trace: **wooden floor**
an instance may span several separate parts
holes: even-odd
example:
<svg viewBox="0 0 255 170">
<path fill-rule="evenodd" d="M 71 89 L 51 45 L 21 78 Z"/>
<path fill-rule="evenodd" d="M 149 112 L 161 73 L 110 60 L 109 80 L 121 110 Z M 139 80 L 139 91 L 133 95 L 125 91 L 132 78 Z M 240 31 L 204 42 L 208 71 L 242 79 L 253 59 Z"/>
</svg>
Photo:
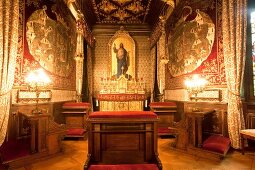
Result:
<svg viewBox="0 0 255 170">
<path fill-rule="evenodd" d="M 206 159 L 193 156 L 186 153 L 174 150 L 171 146 L 174 141 L 174 138 L 167 138 L 163 139 L 159 138 L 158 148 L 159 150 L 159 155 L 163 165 L 163 170 L 255 170 L 255 151 L 248 151 L 244 156 L 238 151 L 230 151 L 227 155 L 224 160 L 220 161 L 214 161 Z M 59 155 L 50 159 L 42 160 L 33 164 L 15 170 L 82 170 L 84 162 L 86 158 L 87 150 L 87 140 L 63 140 L 64 147 L 64 151 Z"/>
</svg>

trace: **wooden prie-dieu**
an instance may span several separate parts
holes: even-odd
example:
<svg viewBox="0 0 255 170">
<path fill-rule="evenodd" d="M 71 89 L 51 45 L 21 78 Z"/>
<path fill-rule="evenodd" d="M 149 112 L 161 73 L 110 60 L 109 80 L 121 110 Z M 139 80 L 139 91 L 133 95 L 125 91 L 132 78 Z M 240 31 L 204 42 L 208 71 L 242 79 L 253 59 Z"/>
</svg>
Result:
<svg viewBox="0 0 255 170">
<path fill-rule="evenodd" d="M 157 165 L 158 169 L 162 169 L 162 166 L 158 157 L 157 144 L 157 125 L 158 119 L 156 114 L 150 111 L 103 111 L 99 112 L 94 112 L 89 115 L 88 121 L 89 125 L 88 138 L 88 155 L 87 160 L 85 164 L 84 169 L 88 169 L 92 166 L 98 165 L 102 166 L 103 165 L 130 164 L 142 165 L 146 164 Z"/>
</svg>

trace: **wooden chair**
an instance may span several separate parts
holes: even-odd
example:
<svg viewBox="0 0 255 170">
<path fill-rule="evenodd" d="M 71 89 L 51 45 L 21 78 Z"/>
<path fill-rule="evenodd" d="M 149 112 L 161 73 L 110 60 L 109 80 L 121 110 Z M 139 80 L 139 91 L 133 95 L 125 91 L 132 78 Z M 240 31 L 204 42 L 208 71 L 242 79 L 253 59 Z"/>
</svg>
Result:
<svg viewBox="0 0 255 170">
<path fill-rule="evenodd" d="M 244 154 L 245 150 L 244 141 L 246 139 L 254 140 L 255 142 L 255 129 L 245 129 L 240 131 L 241 139 L 242 150 L 242 154 Z"/>
</svg>

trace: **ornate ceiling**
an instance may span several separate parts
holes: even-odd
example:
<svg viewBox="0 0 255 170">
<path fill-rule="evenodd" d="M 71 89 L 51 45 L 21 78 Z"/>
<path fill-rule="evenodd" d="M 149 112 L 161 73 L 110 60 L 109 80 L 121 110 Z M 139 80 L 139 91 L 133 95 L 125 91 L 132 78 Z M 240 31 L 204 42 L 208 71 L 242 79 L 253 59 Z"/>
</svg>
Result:
<svg viewBox="0 0 255 170">
<path fill-rule="evenodd" d="M 154 25 L 158 20 L 159 16 L 163 9 L 167 4 L 161 0 L 83 0 L 82 5 L 84 15 L 91 26 L 98 24 L 145 24 Z"/>
<path fill-rule="evenodd" d="M 93 2 L 93 6 L 96 14 L 97 20 L 100 23 L 144 23 L 145 20 L 151 5 L 151 0 L 144 0 L 146 1 L 138 0 L 92 0 Z"/>
</svg>

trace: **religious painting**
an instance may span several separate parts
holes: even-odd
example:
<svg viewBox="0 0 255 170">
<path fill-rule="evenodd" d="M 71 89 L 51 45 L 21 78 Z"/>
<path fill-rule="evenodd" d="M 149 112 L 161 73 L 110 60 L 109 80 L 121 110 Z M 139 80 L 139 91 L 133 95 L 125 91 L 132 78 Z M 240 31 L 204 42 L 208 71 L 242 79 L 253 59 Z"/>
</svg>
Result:
<svg viewBox="0 0 255 170">
<path fill-rule="evenodd" d="M 199 67 L 208 57 L 211 52 L 214 41 L 215 35 L 215 26 L 211 18 L 205 13 L 199 10 L 195 10 L 196 16 L 193 20 L 187 21 L 186 22 L 186 18 L 192 13 L 192 7 L 186 6 L 183 10 L 183 14 L 176 24 L 173 34 L 168 37 L 169 38 L 168 42 L 171 42 L 168 47 L 169 53 L 169 63 L 168 67 L 171 75 L 174 77 L 189 73 L 193 71 Z"/>
<path fill-rule="evenodd" d="M 110 76 L 117 79 L 121 76 L 125 76 L 128 80 L 135 78 L 135 43 L 131 36 L 122 28 L 120 30 L 116 32 L 114 36 L 110 39 L 109 44 L 109 49 L 110 55 L 109 53 L 110 63 Z"/>
</svg>

